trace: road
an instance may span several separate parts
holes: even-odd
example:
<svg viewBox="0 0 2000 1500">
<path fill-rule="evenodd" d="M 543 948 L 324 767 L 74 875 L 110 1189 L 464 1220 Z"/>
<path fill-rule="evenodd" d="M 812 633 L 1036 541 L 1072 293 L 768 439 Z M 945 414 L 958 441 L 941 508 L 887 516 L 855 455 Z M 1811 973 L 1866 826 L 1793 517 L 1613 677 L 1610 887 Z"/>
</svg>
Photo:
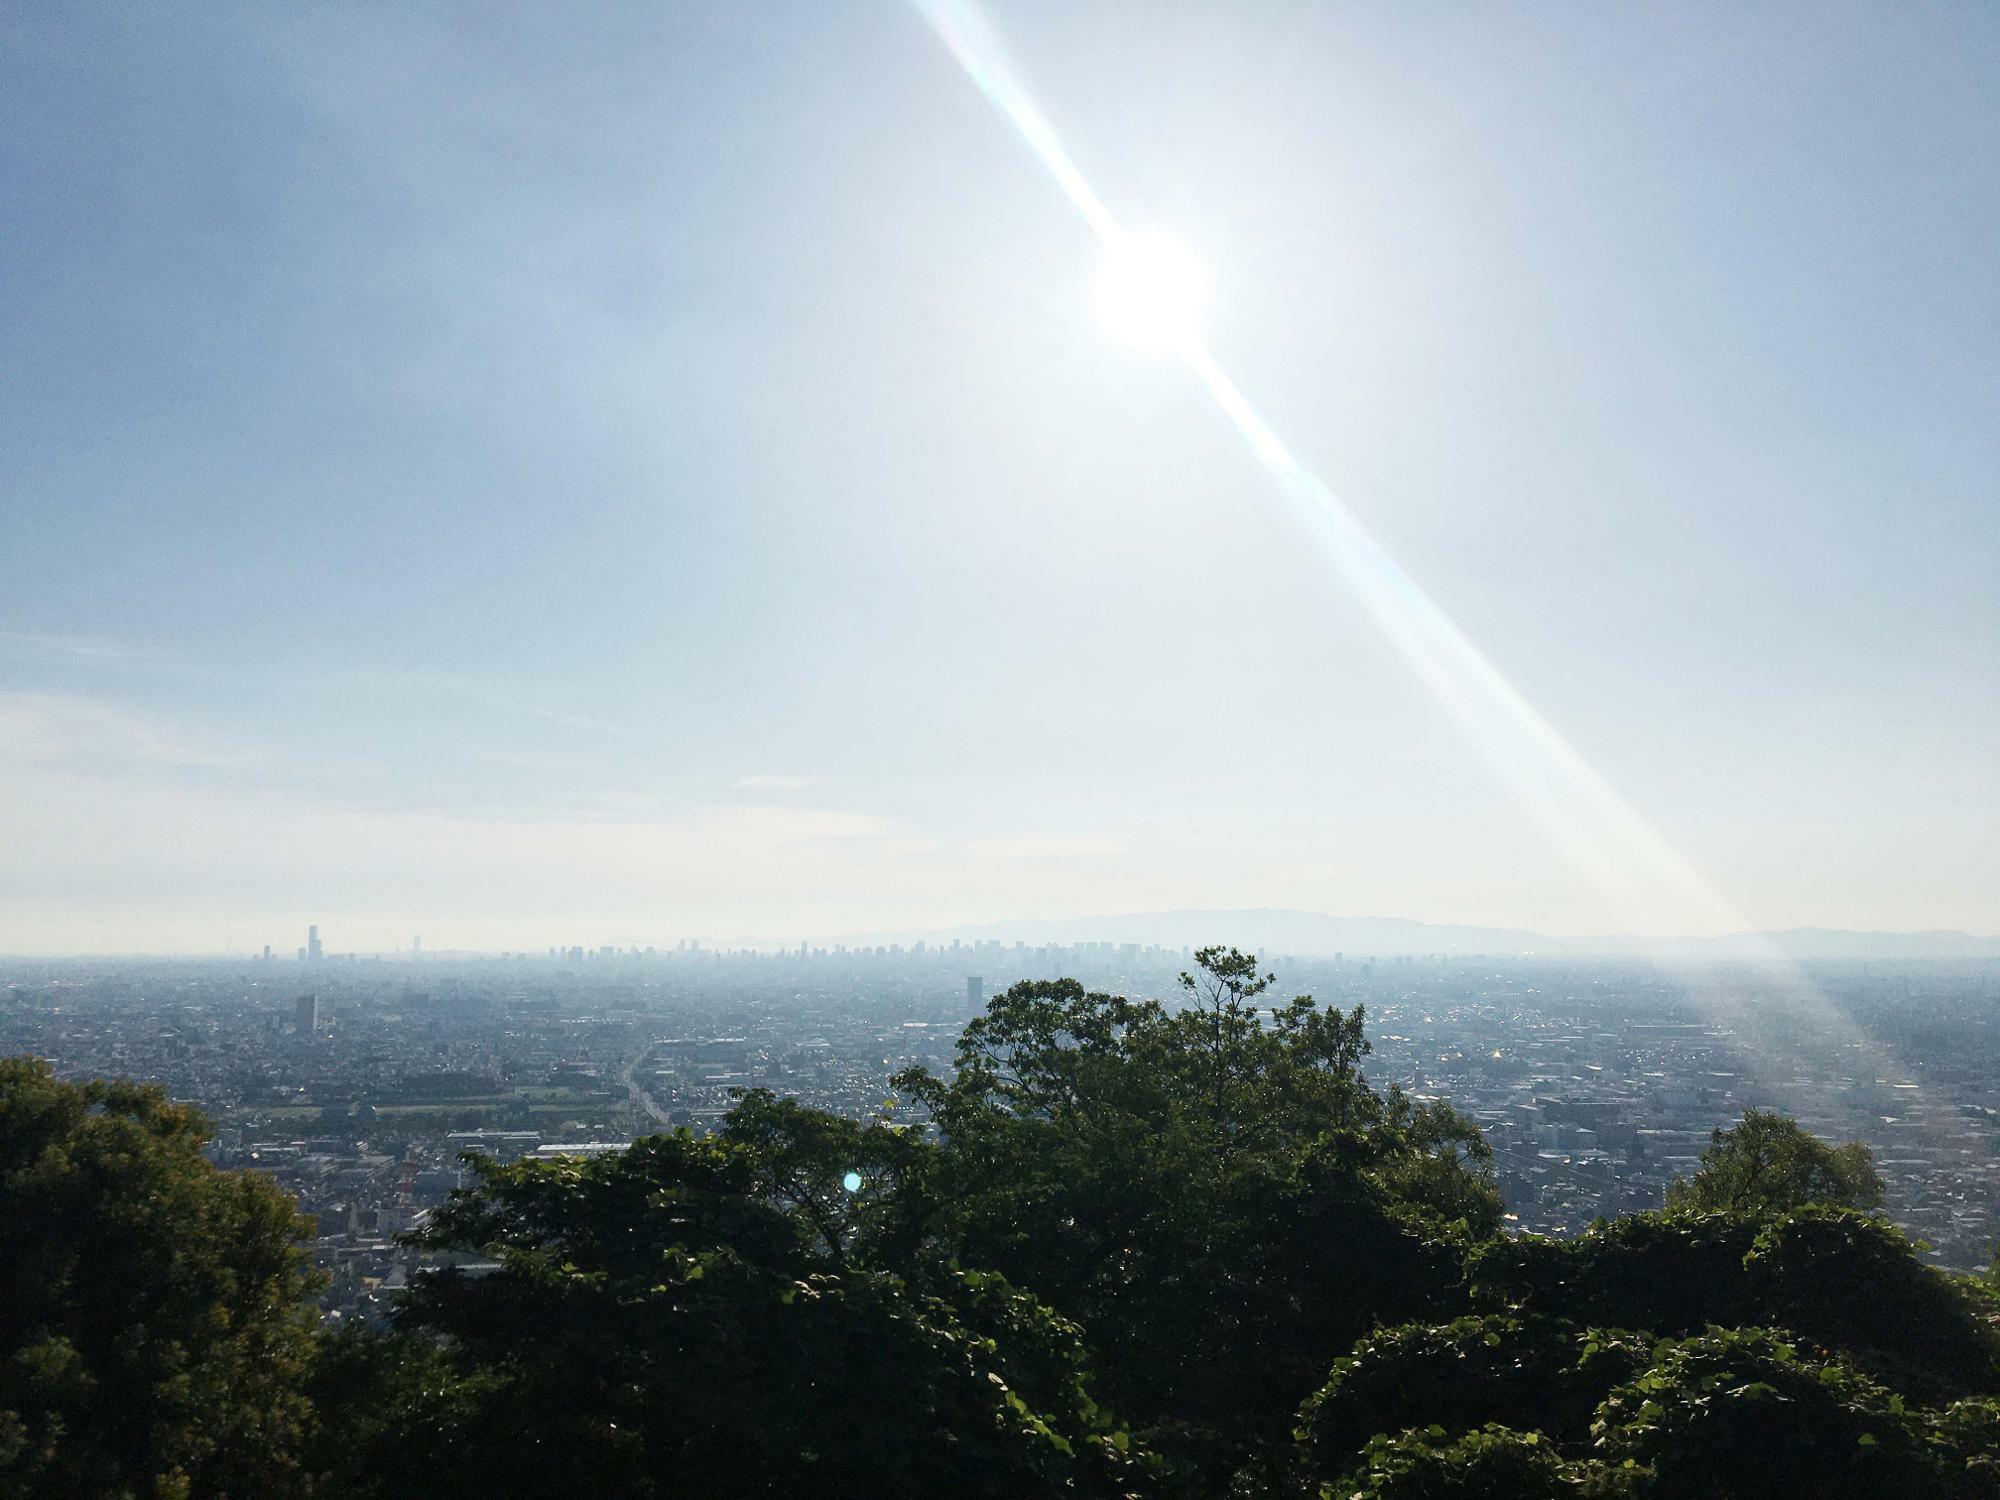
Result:
<svg viewBox="0 0 2000 1500">
<path fill-rule="evenodd" d="M 671 1128 L 666 1112 L 657 1106 L 642 1085 L 637 1082 L 635 1075 L 639 1066 L 650 1054 L 651 1050 L 649 1046 L 640 1049 L 627 1060 L 619 1076 L 621 1085 L 625 1088 L 634 1104 L 663 1128 Z"/>
</svg>

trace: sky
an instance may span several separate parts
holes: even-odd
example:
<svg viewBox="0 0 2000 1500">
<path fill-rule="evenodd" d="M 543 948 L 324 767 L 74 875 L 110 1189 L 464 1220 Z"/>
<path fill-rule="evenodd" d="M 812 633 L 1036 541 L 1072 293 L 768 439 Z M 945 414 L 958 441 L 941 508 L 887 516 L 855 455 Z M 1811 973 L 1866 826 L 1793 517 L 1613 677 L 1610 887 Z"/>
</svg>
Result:
<svg viewBox="0 0 2000 1500">
<path fill-rule="evenodd" d="M 2000 18 L 1982 5 L 989 4 L 982 14 L 1084 177 L 1121 223 L 1171 233 L 1207 268 L 1204 346 L 1276 434 L 1561 740 L 1721 899 L 1702 907 L 1612 900 L 1622 844 L 1579 864 L 1491 741 L 1402 653 L 1187 365 L 1108 338 L 1092 307 L 1103 247 L 1042 164 L 911 4 L 224 7 L 36 4 L 0 17 L 0 952 L 291 950 L 315 920 L 332 951 L 802 938 L 1111 911 L 1272 907 L 1581 932 L 1800 927 L 2000 929 Z"/>
</svg>

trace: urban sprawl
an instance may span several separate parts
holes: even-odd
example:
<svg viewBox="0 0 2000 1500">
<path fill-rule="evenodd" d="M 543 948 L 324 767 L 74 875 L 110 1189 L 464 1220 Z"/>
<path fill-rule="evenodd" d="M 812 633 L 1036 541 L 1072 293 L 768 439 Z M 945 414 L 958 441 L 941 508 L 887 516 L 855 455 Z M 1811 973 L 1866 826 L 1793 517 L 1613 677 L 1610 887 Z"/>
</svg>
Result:
<svg viewBox="0 0 2000 1500">
<path fill-rule="evenodd" d="M 960 1027 L 995 993 L 1020 980 L 1072 976 L 1092 989 L 1177 1002 L 1189 951 L 1131 944 L 946 943 L 752 951 L 559 947 L 531 954 L 328 956 L 315 929 L 296 957 L 217 960 L 0 960 L 0 1053 L 46 1056 L 65 1077 L 114 1076 L 156 1083 L 214 1118 L 214 1161 L 273 1174 L 315 1218 L 328 1319 L 377 1318 L 425 1258 L 399 1239 L 467 1178 L 466 1153 L 507 1160 L 613 1151 L 654 1130 L 715 1128 L 741 1091 L 760 1087 L 842 1115 L 922 1121 L 892 1095 L 891 1076 L 916 1063 L 947 1074 Z M 1366 1007 L 1370 1081 L 1453 1102 L 1484 1131 L 1512 1228 L 1570 1236 L 1600 1217 L 1657 1206 L 1719 1128 L 1753 1107 L 1786 1111 L 1822 1138 L 1866 1142 L 1888 1187 L 1888 1212 L 1954 1270 L 1989 1264 L 2000 1220 L 2000 962 L 1964 961 L 1687 966 L 1474 954 L 1265 955 L 1276 1001 L 1304 992 L 1326 1005 Z"/>
</svg>

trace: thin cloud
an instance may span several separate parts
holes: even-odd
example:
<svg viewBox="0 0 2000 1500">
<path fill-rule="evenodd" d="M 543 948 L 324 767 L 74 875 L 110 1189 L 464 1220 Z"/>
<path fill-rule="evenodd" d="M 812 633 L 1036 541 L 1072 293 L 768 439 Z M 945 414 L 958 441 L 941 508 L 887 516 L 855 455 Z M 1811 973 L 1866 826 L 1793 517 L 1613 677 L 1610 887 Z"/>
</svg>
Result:
<svg viewBox="0 0 2000 1500">
<path fill-rule="evenodd" d="M 67 695 L 0 693 L 0 764 L 48 764 L 70 769 L 161 768 L 239 770 L 264 761 L 262 752 L 242 745 L 226 745 L 190 735 L 151 716 L 99 700 Z"/>
<path fill-rule="evenodd" d="M 163 663 L 174 659 L 173 654 L 153 645 L 119 638 L 39 631 L 0 630 L 0 650 L 12 656 L 36 659 L 114 665 Z"/>
<path fill-rule="evenodd" d="M 780 774 L 753 774 L 739 777 L 731 783 L 732 789 L 741 790 L 776 791 L 795 791 L 808 789 L 826 784 L 824 778 L 815 776 Z"/>
<path fill-rule="evenodd" d="M 1028 834 L 985 838 L 972 841 L 966 848 L 974 858 L 984 860 L 1061 860 L 1117 856 L 1125 852 L 1125 845 L 1117 839 L 1094 835 L 1060 834 Z"/>
<path fill-rule="evenodd" d="M 505 677 L 379 668 L 372 665 L 351 665 L 342 674 L 364 689 L 451 698 L 555 726 L 600 735 L 632 735 L 637 733 L 631 725 L 552 706 L 545 690 Z"/>
</svg>

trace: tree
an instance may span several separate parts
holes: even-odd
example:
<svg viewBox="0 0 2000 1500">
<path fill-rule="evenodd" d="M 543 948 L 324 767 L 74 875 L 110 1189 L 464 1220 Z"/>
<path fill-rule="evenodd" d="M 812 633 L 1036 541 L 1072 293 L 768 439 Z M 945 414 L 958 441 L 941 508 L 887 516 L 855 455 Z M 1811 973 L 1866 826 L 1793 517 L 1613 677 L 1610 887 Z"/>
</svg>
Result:
<svg viewBox="0 0 2000 1500">
<path fill-rule="evenodd" d="M 1909 1395 L 1933 1401 L 2000 1391 L 2000 1337 L 1991 1303 L 1971 1279 L 1949 1275 L 1923 1263 L 1909 1237 L 1887 1220 L 1851 1210 L 1812 1205 L 1763 1223 L 1744 1261 L 1745 1279 L 1735 1322 L 1779 1324 L 1839 1352 L 1864 1371 Z"/>
<path fill-rule="evenodd" d="M 1667 1192 L 1669 1208 L 1747 1213 L 1780 1213 L 1814 1203 L 1869 1210 L 1880 1208 L 1884 1190 L 1867 1145 L 1855 1142 L 1829 1147 L 1786 1116 L 1752 1109 L 1733 1128 L 1715 1130 L 1691 1180 L 1676 1179 Z"/>
<path fill-rule="evenodd" d="M 1946 1465 L 1916 1417 L 1896 1395 L 1836 1358 L 1817 1358 L 1767 1330 L 1752 1327 L 1714 1331 L 1662 1347 L 1652 1365 L 1606 1398 L 1593 1429 L 1600 1458 L 1615 1466 L 1627 1463 L 1651 1472 L 1637 1493 L 1658 1500 L 1877 1500 L 1890 1495 L 1916 1500 L 1941 1493 Z"/>
<path fill-rule="evenodd" d="M 309 1302 L 315 1281 L 297 1242 L 311 1231 L 290 1198 L 263 1176 L 218 1171 L 200 1155 L 211 1126 L 194 1108 L 169 1103 L 158 1088 L 115 1082 L 61 1083 L 40 1059 L 0 1059 L 0 1497 L 283 1497 L 305 1489 L 298 1455 L 309 1411 L 298 1383 L 316 1316 Z"/>
<path fill-rule="evenodd" d="M 1180 1433 L 1181 1450 L 1226 1469 L 1255 1438 L 1280 1439 L 1299 1400 L 1324 1378 L 1329 1358 L 1376 1322 L 1422 1315 L 1459 1280 L 1458 1243 L 1499 1223 L 1489 1152 L 1475 1127 L 1447 1107 L 1374 1092 L 1359 1069 L 1367 1050 L 1361 1010 L 1320 1009 L 1309 996 L 1267 1006 L 1271 977 L 1234 949 L 1200 951 L 1179 1007 L 1087 991 L 1073 980 L 1022 982 L 994 999 L 963 1033 L 949 1082 L 913 1068 L 894 1084 L 931 1117 L 938 1143 L 913 1206 L 928 1217 L 908 1238 L 1005 1275 L 1084 1327 L 1112 1405 L 1135 1420 Z"/>
<path fill-rule="evenodd" d="M 1956 1402 L 1931 1417 L 1931 1438 L 1950 1480 L 1947 1492 L 1956 1500 L 2000 1500 L 2000 1401 L 1989 1397 Z"/>
<path fill-rule="evenodd" d="M 1656 1334 L 1677 1335 L 1737 1321 L 1746 1301 L 1744 1261 L 1757 1239 L 1760 1221 L 1729 1214 L 1670 1214 L 1655 1212 L 1626 1215 L 1596 1224 L 1575 1239 L 1559 1240 L 1533 1235 L 1491 1239 L 1473 1250 L 1468 1263 L 1468 1287 L 1473 1303 L 1484 1310 L 1565 1319 L 1579 1324 L 1647 1330 Z"/>
<path fill-rule="evenodd" d="M 995 1274 L 931 1264 L 921 1283 L 863 1263 L 876 1217 L 869 1176 L 899 1171 L 908 1152 L 896 1131 L 833 1118 L 756 1093 L 743 1101 L 720 1136 L 658 1135 L 603 1159 L 478 1165 L 479 1184 L 440 1210 L 423 1236 L 429 1247 L 492 1257 L 490 1274 L 445 1269 L 421 1278 L 399 1311 L 392 1340 L 346 1347 L 320 1380 L 334 1454 L 360 1446 L 371 1456 L 335 1473 L 346 1495 L 470 1497 L 826 1494 L 1113 1495 L 1127 1492 L 1145 1457 L 1085 1390 L 1079 1331 Z"/>
<path fill-rule="evenodd" d="M 1350 1467 L 1371 1437 L 1436 1426 L 1453 1436 L 1494 1424 L 1537 1434 L 1577 1457 L 1589 1447 L 1591 1423 L 1602 1398 L 1651 1362 L 1652 1336 L 1580 1327 L 1557 1320 L 1488 1315 L 1461 1318 L 1445 1324 L 1411 1324 L 1377 1331 L 1358 1341 L 1349 1355 L 1335 1363 L 1328 1383 L 1302 1405 L 1297 1432 L 1308 1473 L 1332 1478 Z"/>
<path fill-rule="evenodd" d="M 1371 1441 L 1358 1464 L 1338 1486 L 1327 1486 L 1320 1492 L 1347 1500 L 1566 1500 L 1580 1494 L 1576 1467 L 1564 1462 L 1539 1434 L 1515 1432 L 1497 1424 L 1453 1437 L 1436 1425 L 1426 1429 L 1406 1431 L 1393 1437 L 1385 1434 Z"/>
<path fill-rule="evenodd" d="M 1974 1286 L 1924 1264 L 1907 1236 L 1887 1221 L 1850 1210 L 1813 1205 L 1775 1218 L 1742 1214 L 1669 1212 L 1635 1214 L 1597 1225 L 1568 1242 L 1529 1236 L 1491 1241 L 1474 1249 L 1467 1280 L 1473 1303 L 1489 1311 L 1567 1319 L 1578 1324 L 1630 1328 L 1673 1338 L 1699 1333 L 1710 1326 L 1777 1325 L 1842 1355 L 1874 1377 L 1922 1399 L 1943 1400 L 2000 1389 L 2000 1341 L 1985 1294 Z"/>
</svg>

